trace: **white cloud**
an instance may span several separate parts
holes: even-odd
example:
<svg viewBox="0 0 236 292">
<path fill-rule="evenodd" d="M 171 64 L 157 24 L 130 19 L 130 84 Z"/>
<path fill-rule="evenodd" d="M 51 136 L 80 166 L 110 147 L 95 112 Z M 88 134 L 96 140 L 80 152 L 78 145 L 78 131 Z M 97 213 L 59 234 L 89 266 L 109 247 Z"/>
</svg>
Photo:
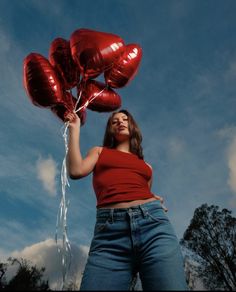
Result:
<svg viewBox="0 0 236 292">
<path fill-rule="evenodd" d="M 226 149 L 226 155 L 228 170 L 229 170 L 227 184 L 233 192 L 230 197 L 228 203 L 229 208 L 234 209 L 236 208 L 236 200 L 235 196 L 236 190 L 236 126 L 232 125 L 228 125 L 223 128 L 217 131 L 217 133 L 218 137 L 226 141 L 227 141 L 228 146 Z"/>
<path fill-rule="evenodd" d="M 16 251 L 12 252 L 11 256 L 19 259 L 22 258 L 27 260 L 31 263 L 39 268 L 44 267 L 46 268 L 44 274 L 45 280 L 49 279 L 49 285 L 51 289 L 55 289 L 57 290 L 61 288 L 62 280 L 62 263 L 60 255 L 58 251 L 57 246 L 54 240 L 50 238 L 44 241 L 36 243 L 30 246 L 25 247 L 22 251 Z M 86 246 L 76 246 L 75 244 L 71 244 L 71 253 L 72 255 L 71 260 L 71 264 L 70 268 L 67 273 L 66 282 L 68 283 L 72 281 L 78 289 L 80 285 L 82 272 L 83 272 L 87 257 L 89 248 Z M 13 277 L 13 271 L 12 274 Z"/>
<path fill-rule="evenodd" d="M 1 164 L 0 173 L 0 177 L 4 178 L 13 177 L 21 177 L 26 174 L 24 170 L 27 169 L 28 172 L 30 170 L 30 166 L 27 162 L 23 164 L 22 157 L 21 157 L 18 155 L 14 154 L 10 154 L 4 153 L 5 154 L 0 154 L 0 166 Z M 22 170 L 22 164 L 24 167 Z M 21 171 L 18 170 L 21 169 Z"/>
<path fill-rule="evenodd" d="M 48 2 L 46 6 L 48 7 L 45 10 L 45 2 L 43 1 L 32 1 L 31 4 L 32 6 L 45 16 L 55 17 L 59 17 L 62 15 L 63 11 L 63 7 L 60 2 L 56 1 L 57 2 L 51 1 L 53 2 Z"/>
<path fill-rule="evenodd" d="M 172 1 L 170 7 L 170 14 L 173 19 L 179 20 L 187 16 L 189 16 L 188 15 L 192 8 L 192 3 L 190 1 L 186 2 L 176 1 Z"/>
<path fill-rule="evenodd" d="M 225 73 L 225 79 L 226 81 L 230 81 L 235 80 L 236 74 L 236 61 L 234 58 L 229 64 L 228 68 Z"/>
<path fill-rule="evenodd" d="M 207 291 L 206 287 L 204 286 L 203 281 L 199 278 L 195 268 L 201 264 L 197 261 L 198 257 L 200 260 L 200 256 L 199 256 L 191 250 L 184 246 L 182 244 L 181 247 L 182 254 L 184 258 L 184 267 L 186 275 L 188 279 L 188 283 L 190 290 L 199 291 Z"/>
<path fill-rule="evenodd" d="M 7 252 L 5 252 L 7 251 L 1 248 L 0 249 L 0 258 L 1 262 L 6 262 L 7 258 L 9 257 Z"/>
<path fill-rule="evenodd" d="M 19 77 L 19 73 L 17 72 L 15 60 L 18 58 L 21 58 L 21 51 L 19 47 L 16 43 L 15 44 L 14 37 L 2 26 L 0 26 L 0 42 L 1 46 L 0 47 L 1 69 L 0 68 L 1 76 L 1 90 L 5 89 L 6 91 L 7 92 L 12 91 L 10 92 L 15 92 L 15 96 L 17 96 L 17 92 L 19 92 L 14 89 L 18 89 L 21 85 L 22 87 L 21 81 Z M 12 86 L 8 87 L 5 85 L 9 84 Z M 9 58 L 10 53 L 11 54 L 11 58 Z"/>
<path fill-rule="evenodd" d="M 55 196 L 56 194 L 56 176 L 58 171 L 57 170 L 57 165 L 55 161 L 50 157 L 47 159 L 45 159 L 39 158 L 36 164 L 37 174 L 38 179 L 41 181 L 45 189 L 50 195 Z"/>
<path fill-rule="evenodd" d="M 227 163 L 229 171 L 228 179 L 227 183 L 231 190 L 236 193 L 236 126 L 232 125 L 223 128 L 218 131 L 217 134 L 219 137 L 228 141 L 228 146 L 226 156 L 227 154 Z M 236 207 L 236 202 L 235 198 L 233 198 L 230 205 L 234 208 Z"/>
<path fill-rule="evenodd" d="M 2 254 L 1 258 L 8 258 L 9 256 L 9 251 L 13 250 L 15 247 L 16 242 L 18 247 L 19 246 L 24 246 L 26 241 L 29 237 L 30 234 L 32 234 L 32 230 L 31 233 L 25 226 L 25 225 L 18 221 L 14 220 L 6 220 L 0 219 L 0 227 L 1 225 L 0 232 L 0 236 L 1 238 L 5 238 L 5 242 L 1 244 L 2 246 L 1 245 L 2 250 L 0 250 L 0 255 Z"/>
<path fill-rule="evenodd" d="M 168 142 L 168 154 L 171 158 L 175 159 L 179 157 L 179 156 L 184 154 L 185 149 L 185 145 L 184 141 L 177 137 L 170 137 L 169 141 Z"/>
<path fill-rule="evenodd" d="M 8 51 L 10 48 L 10 40 L 6 33 L 4 31 L 2 27 L 0 27 L 0 44 L 1 42 L 0 50 L 0 54 L 8 52 Z"/>
<path fill-rule="evenodd" d="M 226 139 L 224 138 L 228 139 L 232 139 L 232 137 L 236 136 L 236 126 L 232 125 L 231 126 L 227 126 L 223 128 L 218 131 L 217 130 L 217 135 L 221 138 Z"/>
<path fill-rule="evenodd" d="M 228 152 L 228 158 L 229 176 L 228 183 L 231 189 L 235 192 L 236 192 L 236 138 L 235 136 L 229 147 Z"/>
</svg>

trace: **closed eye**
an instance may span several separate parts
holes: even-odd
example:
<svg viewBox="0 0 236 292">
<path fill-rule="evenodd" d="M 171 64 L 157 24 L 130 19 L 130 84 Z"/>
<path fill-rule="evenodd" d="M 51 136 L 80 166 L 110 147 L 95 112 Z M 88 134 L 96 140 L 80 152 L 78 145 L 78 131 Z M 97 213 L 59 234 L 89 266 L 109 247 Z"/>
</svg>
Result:
<svg viewBox="0 0 236 292">
<path fill-rule="evenodd" d="M 113 121 L 112 119 L 112 125 L 116 124 L 116 122 L 117 124 L 119 120 L 118 119 L 114 119 Z M 127 121 L 128 121 L 128 118 L 126 117 L 122 117 L 122 122 Z"/>
</svg>

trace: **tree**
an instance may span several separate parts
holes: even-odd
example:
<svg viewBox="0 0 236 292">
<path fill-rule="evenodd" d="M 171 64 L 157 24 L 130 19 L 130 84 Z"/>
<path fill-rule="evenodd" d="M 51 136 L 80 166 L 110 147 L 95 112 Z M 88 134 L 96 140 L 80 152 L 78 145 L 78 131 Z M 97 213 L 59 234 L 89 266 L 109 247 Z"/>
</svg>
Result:
<svg viewBox="0 0 236 292">
<path fill-rule="evenodd" d="M 236 218 L 231 216 L 231 211 L 224 209 L 220 211 L 218 206 L 204 204 L 195 210 L 194 215 L 190 223 L 181 240 L 181 244 L 196 253 L 195 261 L 197 260 L 199 264 L 196 267 L 198 275 L 202 279 L 205 286 L 211 290 L 220 290 L 222 289 L 232 291 L 236 289 Z"/>
<path fill-rule="evenodd" d="M 5 287 L 6 283 L 6 279 L 5 276 L 7 268 L 7 264 L 5 263 L 0 263 L 0 290 L 1 290 Z"/>
<path fill-rule="evenodd" d="M 38 291 L 50 291 L 49 286 L 47 281 L 42 280 L 43 274 L 45 270 L 45 268 L 38 269 L 36 266 L 31 266 L 29 262 L 27 260 L 23 259 L 9 258 L 8 260 L 8 264 L 4 263 L 0 263 L 0 290 L 19 291 L 31 291 L 29 290 Z M 16 275 L 7 283 L 6 279 L 5 278 L 6 272 L 9 265 L 16 265 L 14 264 L 18 264 L 18 269 Z"/>
</svg>

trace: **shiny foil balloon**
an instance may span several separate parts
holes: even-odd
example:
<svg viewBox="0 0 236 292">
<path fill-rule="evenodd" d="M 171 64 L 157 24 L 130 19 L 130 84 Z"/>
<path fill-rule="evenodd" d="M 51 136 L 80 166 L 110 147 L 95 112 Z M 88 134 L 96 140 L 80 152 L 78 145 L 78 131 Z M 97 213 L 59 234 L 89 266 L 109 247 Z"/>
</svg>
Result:
<svg viewBox="0 0 236 292">
<path fill-rule="evenodd" d="M 87 116 L 87 113 L 86 108 L 81 109 L 78 113 L 77 111 L 77 114 L 79 117 L 81 121 L 81 126 L 83 126 L 85 124 Z"/>
<path fill-rule="evenodd" d="M 122 87 L 126 85 L 134 78 L 137 73 L 138 69 L 142 56 L 142 50 L 140 46 L 136 44 L 130 44 L 125 46 L 125 49 L 118 60 L 114 63 L 112 68 L 104 72 L 104 75 L 105 81 L 107 85 L 114 88 L 118 88 Z"/>
<path fill-rule="evenodd" d="M 87 117 L 87 108 L 85 107 L 83 108 L 82 108 L 78 111 L 76 111 L 76 113 L 79 117 L 81 121 L 81 125 L 84 125 Z M 77 106 L 76 106 L 75 110 L 78 110 L 80 108 L 81 104 L 81 99 L 78 103 L 77 102 L 77 99 L 73 97 L 74 108 L 76 104 L 77 103 Z"/>
<path fill-rule="evenodd" d="M 109 112 L 118 109 L 121 105 L 121 97 L 113 90 L 106 87 L 106 84 L 93 80 L 88 80 L 81 90 L 80 88 L 79 91 L 82 90 L 81 101 L 79 102 L 83 105 L 87 103 L 87 108 L 94 111 L 101 112 Z"/>
<path fill-rule="evenodd" d="M 24 87 L 30 99 L 34 105 L 41 107 L 50 107 L 56 104 L 60 103 L 64 103 L 62 86 L 56 73 L 49 61 L 43 56 L 37 53 L 31 53 L 24 59 L 23 66 L 23 77 Z"/>
<path fill-rule="evenodd" d="M 80 77 L 80 74 L 78 66 L 75 63 L 72 58 L 70 47 L 70 42 L 62 38 L 57 38 L 55 39 L 54 39 L 50 46 L 49 55 L 49 60 L 58 73 L 58 74 L 61 78 L 63 86 L 66 90 L 68 90 L 76 86 L 79 81 Z"/>
<path fill-rule="evenodd" d="M 75 62 L 79 67 L 82 74 L 85 79 L 94 78 L 112 66 L 113 62 L 118 58 L 123 51 L 124 47 L 124 42 L 118 35 L 102 32 L 96 31 L 88 29 L 78 29 L 72 33 L 70 40 L 70 44 L 72 56 Z"/>
<path fill-rule="evenodd" d="M 63 104 L 58 104 L 52 107 L 51 106 L 51 111 L 61 120 L 64 122 L 66 121 L 66 116 L 74 111 L 77 100 L 70 92 L 65 92 L 65 103 Z M 82 109 L 76 114 L 80 117 L 81 121 L 81 125 L 84 125 L 86 118 L 86 108 Z"/>
</svg>

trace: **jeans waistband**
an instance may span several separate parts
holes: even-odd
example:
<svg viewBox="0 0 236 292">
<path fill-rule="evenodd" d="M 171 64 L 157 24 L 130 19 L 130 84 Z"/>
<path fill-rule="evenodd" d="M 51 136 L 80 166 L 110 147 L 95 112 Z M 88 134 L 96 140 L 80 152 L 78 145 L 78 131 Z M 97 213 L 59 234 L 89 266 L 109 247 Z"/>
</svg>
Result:
<svg viewBox="0 0 236 292">
<path fill-rule="evenodd" d="M 129 207 L 127 208 L 103 208 L 97 209 L 96 216 L 98 218 L 104 218 L 109 216 L 110 215 L 114 218 L 121 218 L 126 216 L 128 214 L 127 213 L 131 212 L 134 214 L 141 214 L 145 216 L 148 212 L 159 207 L 160 208 L 162 208 L 162 204 L 161 204 L 160 200 L 157 200 L 153 201 L 138 205 Z"/>
</svg>

